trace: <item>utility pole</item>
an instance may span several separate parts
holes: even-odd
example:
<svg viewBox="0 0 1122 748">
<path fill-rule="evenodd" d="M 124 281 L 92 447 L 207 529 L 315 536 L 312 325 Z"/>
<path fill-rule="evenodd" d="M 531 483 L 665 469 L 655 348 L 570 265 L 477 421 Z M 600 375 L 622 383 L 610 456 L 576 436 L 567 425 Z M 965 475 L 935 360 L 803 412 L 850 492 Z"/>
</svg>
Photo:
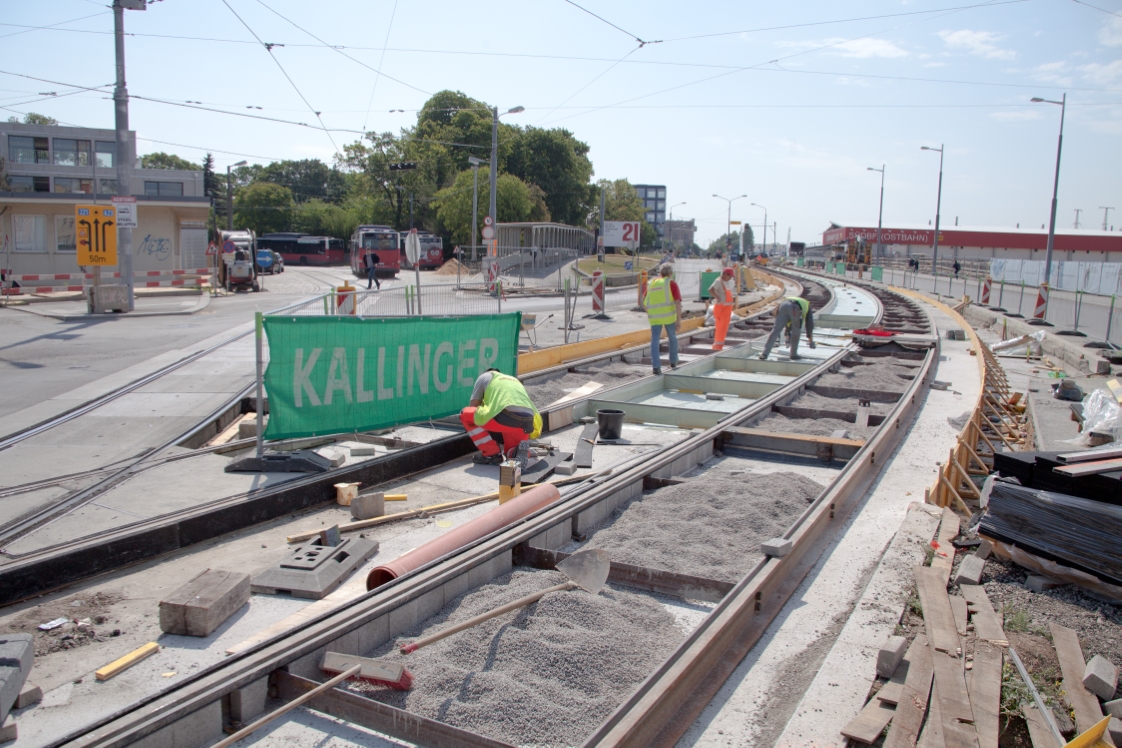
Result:
<svg viewBox="0 0 1122 748">
<path fill-rule="evenodd" d="M 493 118 L 492 143 L 490 165 L 490 190 L 489 215 L 497 236 L 498 227 L 497 214 L 497 177 L 498 155 L 497 151 L 498 143 L 498 128 L 500 115 L 497 107 L 492 107 Z M 518 113 L 524 111 L 524 107 L 518 106 L 508 110 L 505 114 Z"/>
<path fill-rule="evenodd" d="M 881 173 L 880 201 L 878 215 L 877 251 L 877 257 L 883 256 L 882 229 L 883 207 L 885 168 L 883 163 L 881 168 L 877 169 L 873 167 L 867 167 L 867 170 Z"/>
<path fill-rule="evenodd" d="M 1049 285 L 1054 243 L 1054 235 L 1057 206 L 1058 184 L 1062 150 L 1062 144 L 1064 117 L 1066 112 L 1066 91 L 1059 102 L 1035 97 L 1029 100 L 1035 103 L 1046 103 L 1057 104 L 1061 106 L 1061 116 L 1058 140 L 1053 194 L 1051 206 L 1045 263 L 1044 285 Z"/>
<path fill-rule="evenodd" d="M 478 169 L 480 165 L 489 162 L 470 155 L 468 159 L 473 171 L 473 191 L 472 214 L 471 254 L 473 264 L 476 259 L 476 242 L 478 234 L 477 227 L 477 222 L 478 206 L 477 202 L 478 192 Z"/>
<path fill-rule="evenodd" d="M 227 166 L 227 193 L 226 197 L 227 231 L 233 231 L 232 193 L 232 168 L 239 167 L 247 165 L 247 161 L 243 160 Z"/>
<path fill-rule="evenodd" d="M 1098 208 L 1104 210 L 1104 215 L 1102 228 L 1103 232 L 1108 230 L 1108 219 L 1109 211 L 1115 209 L 1114 207 L 1100 206 Z"/>
<path fill-rule="evenodd" d="M 606 209 L 606 196 L 607 182 L 601 189 L 599 220 L 599 231 L 597 251 L 598 255 L 602 258 L 605 249 L 604 244 L 605 235 L 604 234 L 604 228 L 606 217 L 605 213 Z"/>
<path fill-rule="evenodd" d="M 1075 213 L 1075 220 L 1072 228 L 1079 229 L 1080 227 L 1080 216 L 1083 209 L 1074 209 Z"/>
<path fill-rule="evenodd" d="M 921 147 L 921 150 L 937 151 L 940 153 L 940 162 L 937 195 L 937 207 L 935 221 L 933 243 L 932 272 L 937 278 L 937 259 L 939 235 L 941 200 L 941 187 L 943 175 L 943 161 L 945 144 L 941 144 L 938 149 L 925 146 Z"/>
<path fill-rule="evenodd" d="M 131 162 L 132 152 L 129 141 L 128 97 L 125 70 L 125 46 L 123 13 L 124 9 L 145 10 L 144 0 L 113 0 L 116 70 L 116 83 L 113 96 L 115 108 L 117 196 L 127 196 L 131 195 Z M 133 273 L 132 228 L 118 228 L 118 243 L 121 254 L 120 270 L 127 284 L 128 310 L 133 311 L 135 307 L 135 291 Z"/>
</svg>

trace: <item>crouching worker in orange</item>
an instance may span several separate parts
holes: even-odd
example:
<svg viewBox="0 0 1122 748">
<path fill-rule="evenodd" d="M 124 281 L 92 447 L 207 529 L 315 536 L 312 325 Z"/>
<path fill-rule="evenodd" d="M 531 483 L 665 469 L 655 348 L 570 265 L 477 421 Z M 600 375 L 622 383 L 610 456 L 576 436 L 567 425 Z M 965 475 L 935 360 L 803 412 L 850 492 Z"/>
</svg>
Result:
<svg viewBox="0 0 1122 748">
<path fill-rule="evenodd" d="M 714 304 L 713 311 L 715 323 L 715 328 L 713 350 L 722 350 L 726 338 L 735 304 L 735 293 L 734 270 L 730 267 L 726 267 L 719 278 L 715 279 L 708 290 Z"/>
<path fill-rule="evenodd" d="M 475 383 L 468 406 L 461 411 L 460 419 L 479 452 L 472 460 L 478 464 L 499 464 L 507 457 L 514 457 L 521 444 L 540 435 L 542 427 L 542 419 L 521 382 L 515 377 L 504 374 L 493 368 L 480 375 Z"/>
</svg>

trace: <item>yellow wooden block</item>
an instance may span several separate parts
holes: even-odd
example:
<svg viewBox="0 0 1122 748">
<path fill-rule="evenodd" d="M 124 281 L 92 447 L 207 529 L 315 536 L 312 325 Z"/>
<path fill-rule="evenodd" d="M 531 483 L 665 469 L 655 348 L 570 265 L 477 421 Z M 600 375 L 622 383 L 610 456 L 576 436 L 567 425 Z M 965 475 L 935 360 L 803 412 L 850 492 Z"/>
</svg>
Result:
<svg viewBox="0 0 1122 748">
<path fill-rule="evenodd" d="M 150 642 L 94 672 L 97 680 L 103 681 L 112 677 L 160 650 L 160 646 L 154 642 Z"/>
<path fill-rule="evenodd" d="M 407 501 L 407 494 L 384 494 L 384 501 Z"/>
<path fill-rule="evenodd" d="M 519 484 L 515 486 L 509 486 L 499 485 L 499 501 L 500 505 L 505 503 L 521 494 L 521 485 Z"/>
</svg>

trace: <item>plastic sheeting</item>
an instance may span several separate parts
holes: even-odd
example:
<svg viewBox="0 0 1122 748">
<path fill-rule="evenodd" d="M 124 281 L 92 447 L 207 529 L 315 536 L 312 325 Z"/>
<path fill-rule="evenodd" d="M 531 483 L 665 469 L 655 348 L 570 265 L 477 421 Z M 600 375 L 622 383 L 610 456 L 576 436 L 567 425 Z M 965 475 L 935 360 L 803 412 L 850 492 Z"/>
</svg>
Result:
<svg viewBox="0 0 1122 748">
<path fill-rule="evenodd" d="M 1119 293 L 1119 281 L 1122 274 L 1122 264 L 1101 262 L 1052 261 L 1050 278 L 1052 289 L 1083 292 L 1110 296 Z M 998 259 L 990 260 L 990 276 L 994 281 L 1019 286 L 1023 281 L 1026 286 L 1033 287 L 1039 286 L 1044 277 L 1044 260 Z"/>
<path fill-rule="evenodd" d="M 1052 492 L 1037 490 L 998 481 L 990 494 L 987 512 L 980 522 L 979 532 L 1043 556 L 1091 573 L 1112 584 L 1122 584 L 1122 506 Z"/>
</svg>

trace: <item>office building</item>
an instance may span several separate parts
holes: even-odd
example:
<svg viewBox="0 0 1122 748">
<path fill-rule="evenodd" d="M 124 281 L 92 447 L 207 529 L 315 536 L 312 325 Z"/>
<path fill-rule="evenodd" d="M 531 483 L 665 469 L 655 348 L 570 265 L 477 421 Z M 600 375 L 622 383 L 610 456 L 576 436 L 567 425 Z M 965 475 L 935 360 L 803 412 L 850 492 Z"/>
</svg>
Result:
<svg viewBox="0 0 1122 748">
<path fill-rule="evenodd" d="M 645 219 L 655 230 L 661 242 L 663 235 L 667 204 L 666 199 L 666 185 L 634 185 L 638 196 L 644 205 Z"/>
<path fill-rule="evenodd" d="M 687 220 L 677 220 L 669 221 L 665 223 L 667 233 L 666 240 L 668 245 L 680 249 L 687 249 L 693 246 L 695 239 L 696 229 L 696 225 L 693 219 Z"/>
</svg>

